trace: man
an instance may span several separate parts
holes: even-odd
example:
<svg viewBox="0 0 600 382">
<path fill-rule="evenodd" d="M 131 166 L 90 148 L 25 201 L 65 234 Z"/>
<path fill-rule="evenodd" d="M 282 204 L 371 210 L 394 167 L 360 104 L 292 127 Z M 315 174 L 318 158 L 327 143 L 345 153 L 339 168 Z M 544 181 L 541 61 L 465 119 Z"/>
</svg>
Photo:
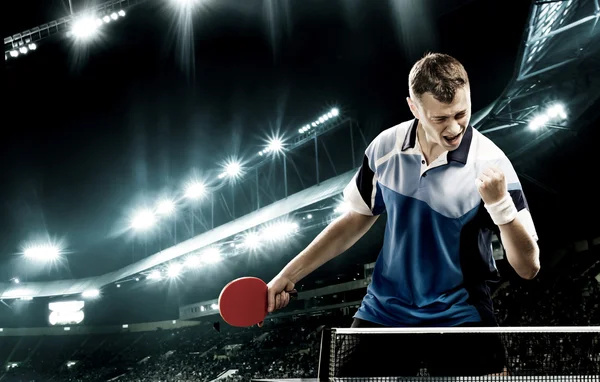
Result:
<svg viewBox="0 0 600 382">
<path fill-rule="evenodd" d="M 383 131 L 367 148 L 362 166 L 344 192 L 344 197 L 351 210 L 328 226 L 308 247 L 291 261 L 268 285 L 269 312 L 287 306 L 289 293 L 298 281 L 326 262 L 347 250 L 365 234 L 384 211 L 388 213 L 383 247 L 377 260 L 367 293 L 354 317 L 352 327 L 497 326 L 487 281 L 497 280 L 498 274 L 492 255 L 492 234 L 496 233 L 503 243 L 507 259 L 518 275 L 526 279 L 533 279 L 540 269 L 536 231 L 518 178 L 508 158 L 495 144 L 469 125 L 471 110 L 469 78 L 462 64 L 449 55 L 429 53 L 417 62 L 410 71 L 408 105 L 415 118 Z M 483 375 L 503 372 L 505 366 L 504 349 L 498 337 L 472 334 L 438 335 L 364 336 L 342 344 L 336 353 L 340 361 L 338 376 L 358 376 L 415 375 L 423 361 L 432 375 Z"/>
</svg>

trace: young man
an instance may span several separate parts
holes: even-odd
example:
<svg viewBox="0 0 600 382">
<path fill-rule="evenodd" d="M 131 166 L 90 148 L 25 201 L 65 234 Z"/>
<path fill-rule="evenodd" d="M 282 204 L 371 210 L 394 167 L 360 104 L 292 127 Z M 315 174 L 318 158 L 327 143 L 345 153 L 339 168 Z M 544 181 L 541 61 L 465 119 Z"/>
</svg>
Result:
<svg viewBox="0 0 600 382">
<path fill-rule="evenodd" d="M 499 277 L 492 255 L 492 233 L 496 233 L 503 243 L 507 259 L 518 275 L 526 279 L 534 278 L 540 267 L 536 231 L 518 178 L 508 158 L 494 143 L 470 126 L 471 108 L 469 79 L 463 65 L 454 58 L 443 54 L 427 54 L 413 66 L 409 75 L 409 96 L 407 101 L 414 118 L 382 132 L 367 148 L 362 166 L 343 194 L 352 210 L 328 226 L 308 247 L 291 261 L 268 285 L 269 312 L 285 307 L 289 301 L 289 293 L 298 281 L 326 262 L 347 250 L 365 234 L 383 212 L 387 212 L 385 237 L 366 296 L 354 317 L 353 327 L 402 327 L 497 326 L 487 283 Z M 502 372 L 505 366 L 504 349 L 497 336 L 471 334 L 456 335 L 362 336 L 342 344 L 336 353 L 340 359 L 337 376 L 366 376 L 415 375 L 424 361 L 431 375 L 482 375 Z"/>
</svg>

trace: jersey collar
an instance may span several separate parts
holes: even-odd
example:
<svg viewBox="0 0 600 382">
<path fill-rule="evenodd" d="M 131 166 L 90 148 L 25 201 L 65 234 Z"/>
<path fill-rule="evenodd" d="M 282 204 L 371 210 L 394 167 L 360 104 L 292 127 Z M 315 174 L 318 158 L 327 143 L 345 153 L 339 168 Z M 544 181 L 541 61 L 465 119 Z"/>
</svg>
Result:
<svg viewBox="0 0 600 382">
<path fill-rule="evenodd" d="M 473 133 L 473 129 L 470 124 L 467 128 L 460 145 L 456 150 L 449 151 L 447 155 L 447 160 L 461 163 L 466 164 L 471 144 Z M 405 136 L 404 141 L 402 147 L 402 151 L 405 151 L 411 148 L 415 148 L 417 136 L 418 119 L 415 118 L 412 123 Z"/>
</svg>

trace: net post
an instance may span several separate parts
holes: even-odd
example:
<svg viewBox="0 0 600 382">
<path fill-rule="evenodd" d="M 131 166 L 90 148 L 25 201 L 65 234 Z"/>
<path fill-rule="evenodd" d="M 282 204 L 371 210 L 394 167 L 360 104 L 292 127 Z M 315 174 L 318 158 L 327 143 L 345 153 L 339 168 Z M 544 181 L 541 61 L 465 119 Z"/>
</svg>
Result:
<svg viewBox="0 0 600 382">
<path fill-rule="evenodd" d="M 321 339 L 317 377 L 319 381 L 327 381 L 330 377 L 330 364 L 331 352 L 332 330 L 329 328 L 323 328 L 321 332 Z"/>
</svg>

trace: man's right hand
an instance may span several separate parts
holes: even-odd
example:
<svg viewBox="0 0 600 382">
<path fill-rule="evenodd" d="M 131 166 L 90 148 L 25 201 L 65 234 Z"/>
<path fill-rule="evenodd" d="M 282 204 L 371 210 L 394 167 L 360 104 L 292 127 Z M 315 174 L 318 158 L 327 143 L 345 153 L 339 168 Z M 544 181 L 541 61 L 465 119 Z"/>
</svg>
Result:
<svg viewBox="0 0 600 382">
<path fill-rule="evenodd" d="M 288 278 L 284 276 L 279 275 L 274 278 L 267 284 L 268 290 L 268 312 L 270 313 L 276 310 L 281 309 L 288 305 L 290 298 L 289 292 L 294 291 L 295 284 Z M 263 325 L 263 321 L 257 325 L 261 328 Z"/>
</svg>

